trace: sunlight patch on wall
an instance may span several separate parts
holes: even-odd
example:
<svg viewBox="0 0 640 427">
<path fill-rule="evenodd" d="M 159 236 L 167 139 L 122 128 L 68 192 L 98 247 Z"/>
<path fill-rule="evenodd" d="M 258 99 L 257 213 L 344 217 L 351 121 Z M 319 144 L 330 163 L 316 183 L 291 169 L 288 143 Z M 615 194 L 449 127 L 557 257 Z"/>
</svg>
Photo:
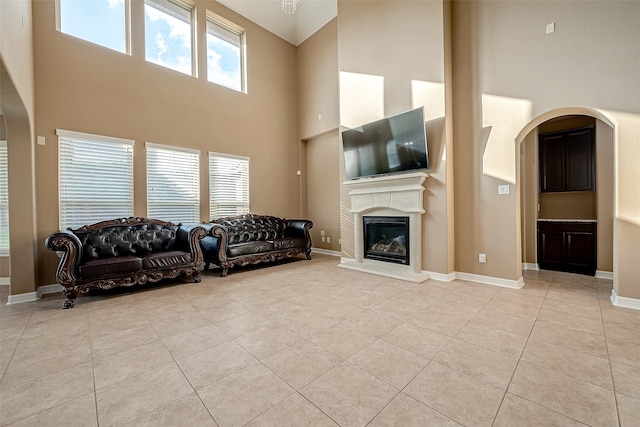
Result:
<svg viewBox="0 0 640 427">
<path fill-rule="evenodd" d="M 424 105 L 425 121 L 429 121 L 439 118 L 444 117 L 445 113 L 445 92 L 443 83 L 432 82 L 416 80 L 412 80 L 411 84 L 412 90 L 412 108 L 418 108 Z"/>
<path fill-rule="evenodd" d="M 366 123 L 380 119 L 384 117 L 384 76 L 345 72 L 340 71 L 339 76 L 340 106 L 340 125 L 349 128 L 354 128 Z"/>
<path fill-rule="evenodd" d="M 617 142 L 616 149 L 614 170 L 616 171 L 617 201 L 616 211 L 614 213 L 616 217 L 636 225 L 640 225 L 640 191 L 637 186 L 640 181 L 640 168 L 637 163 L 640 157 L 640 115 L 622 112 L 606 111 L 615 121 L 615 129 Z"/>
<path fill-rule="evenodd" d="M 491 127 L 489 137 L 483 155 L 483 174 L 497 178 L 509 183 L 516 183 L 516 157 L 517 153 L 516 138 L 522 129 L 532 118 L 532 102 L 528 100 L 486 94 L 482 94 L 483 128 Z"/>
</svg>

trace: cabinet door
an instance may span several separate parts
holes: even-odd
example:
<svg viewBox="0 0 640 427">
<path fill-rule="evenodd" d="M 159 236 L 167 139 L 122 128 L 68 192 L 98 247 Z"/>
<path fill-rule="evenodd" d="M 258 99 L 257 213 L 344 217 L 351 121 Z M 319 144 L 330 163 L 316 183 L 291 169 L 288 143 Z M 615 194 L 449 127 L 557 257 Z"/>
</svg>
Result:
<svg viewBox="0 0 640 427">
<path fill-rule="evenodd" d="M 592 191 L 595 187 L 594 135 L 594 126 L 581 128 L 546 134 L 539 135 L 539 158 L 540 192 Z"/>
<path fill-rule="evenodd" d="M 596 269 L 596 236 L 593 231 L 583 232 L 568 231 L 565 236 L 566 252 L 566 262 L 567 270 L 582 273 L 593 275 Z"/>
<path fill-rule="evenodd" d="M 555 192 L 564 191 L 564 171 L 565 145 L 562 135 L 553 135 L 551 136 L 541 136 L 539 148 L 540 150 L 540 192 Z"/>
<path fill-rule="evenodd" d="M 564 264 L 565 236 L 563 231 L 551 230 L 538 230 L 538 262 L 541 268 L 557 270 L 561 269 Z"/>
<path fill-rule="evenodd" d="M 566 137 L 566 141 L 565 182 L 565 191 L 580 191 L 591 190 L 595 189 L 594 180 L 595 171 L 593 157 L 593 128 L 585 128 L 574 132 L 569 132 Z"/>
</svg>

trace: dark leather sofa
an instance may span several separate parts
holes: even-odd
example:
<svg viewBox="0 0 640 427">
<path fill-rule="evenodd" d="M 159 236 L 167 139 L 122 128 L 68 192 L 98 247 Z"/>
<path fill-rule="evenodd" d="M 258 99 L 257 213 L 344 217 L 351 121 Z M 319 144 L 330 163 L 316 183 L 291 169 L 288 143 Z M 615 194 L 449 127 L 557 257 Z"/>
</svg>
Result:
<svg viewBox="0 0 640 427">
<path fill-rule="evenodd" d="M 312 221 L 301 219 L 285 219 L 273 216 L 250 214 L 220 218 L 201 224 L 207 231 L 207 235 L 200 242 L 202 248 L 206 271 L 212 263 L 220 267 L 222 278 L 227 275 L 229 268 L 278 260 L 292 257 L 303 254 L 310 260 L 312 243 L 309 232 L 313 225 Z"/>
<path fill-rule="evenodd" d="M 53 234 L 46 239 L 45 245 L 53 251 L 62 252 L 56 274 L 58 282 L 64 287 L 64 293 L 67 298 L 62 308 L 72 308 L 78 293 L 85 293 L 94 288 L 107 289 L 159 281 L 164 278 L 174 278 L 180 275 L 191 275 L 195 283 L 200 281 L 200 267 L 203 261 L 203 257 L 199 240 L 206 235 L 205 229 L 198 225 L 184 226 L 159 220 L 140 217 L 130 217 L 105 221 L 75 229 L 70 229 Z"/>
</svg>

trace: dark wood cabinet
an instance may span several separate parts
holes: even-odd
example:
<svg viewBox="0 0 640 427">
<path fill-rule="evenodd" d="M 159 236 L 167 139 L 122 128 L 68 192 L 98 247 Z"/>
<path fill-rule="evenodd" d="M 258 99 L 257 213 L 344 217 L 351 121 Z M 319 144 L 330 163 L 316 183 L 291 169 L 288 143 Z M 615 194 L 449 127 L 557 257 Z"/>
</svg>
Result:
<svg viewBox="0 0 640 427">
<path fill-rule="evenodd" d="M 538 221 L 538 263 L 540 268 L 553 270 L 595 275 L 597 265 L 596 260 L 597 253 L 596 236 L 597 224 L 593 222 L 545 221 Z"/>
<path fill-rule="evenodd" d="M 539 156 L 540 192 L 594 191 L 595 187 L 595 167 L 594 152 L 595 140 L 594 125 L 580 128 L 544 134 L 539 134 Z"/>
</svg>

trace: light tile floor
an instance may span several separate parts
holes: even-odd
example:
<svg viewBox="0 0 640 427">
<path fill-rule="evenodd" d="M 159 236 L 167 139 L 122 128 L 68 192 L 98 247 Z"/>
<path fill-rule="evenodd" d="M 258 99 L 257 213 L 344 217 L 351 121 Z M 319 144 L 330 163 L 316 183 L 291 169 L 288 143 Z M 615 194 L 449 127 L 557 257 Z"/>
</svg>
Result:
<svg viewBox="0 0 640 427">
<path fill-rule="evenodd" d="M 16 426 L 148 426 L 374 426 L 487 425 L 506 426 L 549 425 L 640 426 L 640 311 L 617 308 L 610 303 L 611 283 L 584 276 L 550 272 L 526 272 L 524 289 L 515 290 L 461 281 L 414 284 L 337 268 L 338 258 L 315 254 L 312 261 L 301 260 L 259 268 L 234 270 L 224 279 L 213 271 L 203 273 L 202 283 L 176 282 L 154 287 L 79 298 L 73 310 L 61 310 L 63 295 L 50 295 L 36 302 L 6 306 L 8 288 L 2 286 L 0 316 L 0 424 Z"/>
</svg>

